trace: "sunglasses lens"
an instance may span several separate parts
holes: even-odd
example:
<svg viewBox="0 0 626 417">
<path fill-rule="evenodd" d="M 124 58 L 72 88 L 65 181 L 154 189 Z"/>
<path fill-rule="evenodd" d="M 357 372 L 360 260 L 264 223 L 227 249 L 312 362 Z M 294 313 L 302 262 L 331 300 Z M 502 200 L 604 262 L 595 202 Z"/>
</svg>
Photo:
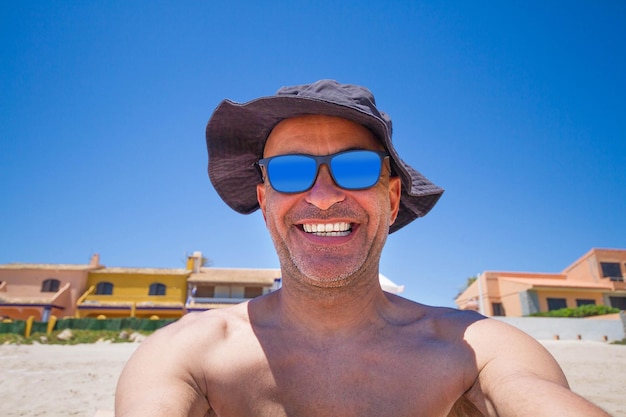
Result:
<svg viewBox="0 0 626 417">
<path fill-rule="evenodd" d="M 332 173 L 337 185 L 345 189 L 352 190 L 356 190 L 369 188 L 376 184 L 380 176 L 382 163 L 380 155 L 375 152 L 364 150 L 350 151 L 338 154 L 332 158 L 330 163 Z"/>
<path fill-rule="evenodd" d="M 268 179 L 271 185 L 276 191 L 284 193 L 299 193 L 310 189 L 314 184 L 320 164 L 329 164 L 330 169 L 333 179 L 339 187 L 349 190 L 361 190 L 369 188 L 375 185 L 380 177 L 382 166 L 382 153 L 368 150 L 353 150 L 327 156 L 315 156 L 294 154 L 277 156 L 261 160 L 259 163 L 266 166 Z"/>
<path fill-rule="evenodd" d="M 310 188 L 314 182 L 317 169 L 316 162 L 313 158 L 301 155 L 282 155 L 271 159 L 268 163 L 267 168 L 268 176 L 271 186 L 277 191 L 285 193 L 295 193 L 302 192 Z"/>
</svg>

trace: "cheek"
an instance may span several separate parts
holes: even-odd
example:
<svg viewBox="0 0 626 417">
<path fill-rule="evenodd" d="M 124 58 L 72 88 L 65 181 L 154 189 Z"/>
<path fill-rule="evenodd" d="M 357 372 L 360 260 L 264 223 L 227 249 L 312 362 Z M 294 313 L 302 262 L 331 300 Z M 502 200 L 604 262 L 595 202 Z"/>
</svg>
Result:
<svg viewBox="0 0 626 417">
<path fill-rule="evenodd" d="M 369 221 L 376 230 L 380 229 L 385 230 L 394 222 L 397 216 L 399 197 L 395 198 L 396 193 L 390 183 L 381 180 L 381 182 L 376 190 L 376 194 L 369 199 L 361 202 L 362 207 L 366 208 L 369 215 Z"/>
<path fill-rule="evenodd" d="M 260 183 L 257 187 L 257 199 L 264 219 L 266 224 L 274 219 L 277 219 L 283 216 L 281 209 L 284 205 L 281 201 L 282 194 L 274 192 L 270 187 Z"/>
<path fill-rule="evenodd" d="M 288 205 L 284 198 L 281 194 L 277 193 L 266 187 L 264 194 L 263 204 L 261 206 L 265 222 L 270 231 L 275 231 L 281 228 Z"/>
</svg>

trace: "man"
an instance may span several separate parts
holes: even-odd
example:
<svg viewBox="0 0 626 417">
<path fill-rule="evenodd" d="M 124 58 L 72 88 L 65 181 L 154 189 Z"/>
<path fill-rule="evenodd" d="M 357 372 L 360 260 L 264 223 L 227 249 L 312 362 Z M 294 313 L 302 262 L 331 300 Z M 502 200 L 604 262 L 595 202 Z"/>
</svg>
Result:
<svg viewBox="0 0 626 417">
<path fill-rule="evenodd" d="M 116 396 L 116 416 L 218 416 L 222 417 L 277 416 L 412 416 L 483 415 L 498 416 L 607 416 L 603 411 L 571 392 L 557 363 L 537 342 L 514 328 L 469 312 L 426 306 L 383 292 L 379 283 L 379 260 L 387 235 L 428 212 L 444 192 L 400 159 L 391 142 L 391 120 L 377 109 L 372 94 L 365 88 L 324 80 L 312 84 L 280 89 L 276 95 L 241 104 L 225 101 L 218 106 L 208 124 L 206 134 L 209 157 L 209 175 L 218 193 L 230 207 L 244 214 L 260 208 L 280 259 L 283 286 L 280 290 L 232 308 L 190 314 L 147 339 L 129 361 L 120 378 Z"/>
</svg>

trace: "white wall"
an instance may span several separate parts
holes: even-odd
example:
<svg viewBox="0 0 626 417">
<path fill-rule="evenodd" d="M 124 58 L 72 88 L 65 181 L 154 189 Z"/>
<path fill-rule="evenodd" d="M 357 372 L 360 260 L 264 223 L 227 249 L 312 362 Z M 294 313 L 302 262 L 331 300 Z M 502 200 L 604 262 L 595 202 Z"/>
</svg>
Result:
<svg viewBox="0 0 626 417">
<path fill-rule="evenodd" d="M 607 341 L 614 341 L 626 338 L 626 316 L 623 311 L 620 315 L 613 319 L 573 318 L 526 317 L 493 317 L 493 318 L 514 326 L 525 332 L 538 340 L 553 340 L 557 337 L 562 340 L 576 340 L 580 337 L 583 340 L 604 341 L 605 336 Z"/>
</svg>

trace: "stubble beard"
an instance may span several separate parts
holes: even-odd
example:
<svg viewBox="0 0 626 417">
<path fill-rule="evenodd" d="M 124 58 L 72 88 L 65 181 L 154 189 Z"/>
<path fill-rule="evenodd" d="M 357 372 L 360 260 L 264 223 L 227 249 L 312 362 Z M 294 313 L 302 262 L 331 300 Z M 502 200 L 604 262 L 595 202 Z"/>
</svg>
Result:
<svg viewBox="0 0 626 417">
<path fill-rule="evenodd" d="M 341 288 L 349 285 L 352 280 L 351 278 L 357 275 L 364 265 L 366 260 L 366 256 L 350 260 L 343 258 L 332 253 L 332 247 L 325 250 L 315 250 L 308 253 L 303 253 L 291 251 L 284 244 L 280 250 L 279 257 L 281 260 L 281 266 L 290 276 L 296 280 L 318 288 Z"/>
<path fill-rule="evenodd" d="M 291 250 L 286 239 L 297 232 L 288 232 L 288 236 L 283 238 L 275 230 L 270 232 L 280 262 L 283 275 L 309 287 L 316 287 L 320 289 L 335 289 L 351 286 L 361 276 L 373 271 L 377 272 L 381 254 L 388 234 L 384 232 L 390 227 L 388 221 L 379 226 L 378 233 L 366 242 L 367 247 L 360 248 L 359 252 L 348 257 L 338 253 L 335 247 L 312 246 L 309 250 L 304 250 L 300 247 Z"/>
</svg>

